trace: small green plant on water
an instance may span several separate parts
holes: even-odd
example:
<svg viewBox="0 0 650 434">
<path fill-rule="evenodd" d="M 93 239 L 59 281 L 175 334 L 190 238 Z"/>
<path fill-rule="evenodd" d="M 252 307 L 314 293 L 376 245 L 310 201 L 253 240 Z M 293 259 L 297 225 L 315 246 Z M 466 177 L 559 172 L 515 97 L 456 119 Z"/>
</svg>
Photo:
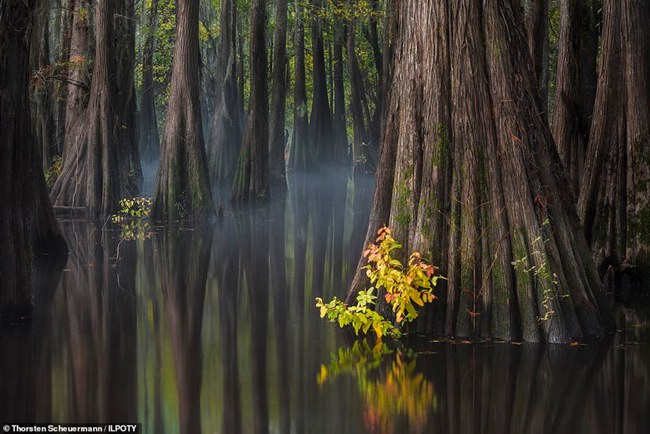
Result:
<svg viewBox="0 0 650 434">
<path fill-rule="evenodd" d="M 377 244 L 371 244 L 363 254 L 367 259 L 366 272 L 373 286 L 365 291 L 360 291 L 355 305 L 349 306 L 336 298 L 325 304 L 321 298 L 316 298 L 316 305 L 320 310 L 321 319 L 327 316 L 330 321 L 338 323 L 341 328 L 351 324 L 358 336 L 360 330 L 367 334 L 371 328 L 379 338 L 388 335 L 395 339 L 401 338 L 401 326 L 405 321 L 411 322 L 418 317 L 417 306 L 421 307 L 435 299 L 433 290 L 441 276 L 435 274 L 438 268 L 424 261 L 418 251 L 412 254 L 406 267 L 398 260 L 393 258 L 395 251 L 403 247 L 392 236 L 392 230 L 384 226 L 378 232 Z M 394 325 L 377 312 L 371 309 L 377 297 L 372 293 L 382 287 L 386 291 L 385 300 L 391 305 L 396 317 Z"/>
<path fill-rule="evenodd" d="M 111 216 L 112 222 L 120 227 L 121 231 L 120 239 L 128 241 L 133 240 L 142 240 L 150 238 L 150 226 L 147 218 L 151 211 L 152 202 L 150 198 L 140 197 L 134 198 L 126 198 L 119 201 L 120 208 L 117 213 Z"/>
<path fill-rule="evenodd" d="M 543 316 L 538 317 L 538 322 L 547 321 L 557 313 L 551 308 L 551 302 L 560 298 L 568 298 L 569 294 L 559 295 L 559 287 L 557 274 L 551 271 L 549 264 L 544 253 L 538 249 L 528 254 L 510 263 L 519 271 L 531 275 L 535 278 L 549 283 L 549 288 L 543 291 L 541 304 L 545 311 Z M 546 244 L 550 239 L 544 239 L 540 236 L 533 241 L 532 246 L 541 241 Z M 526 265 L 534 259 L 538 259 L 541 265 L 534 265 L 528 266 Z M 542 224 L 541 229 L 545 229 L 551 224 L 547 218 Z"/>
</svg>

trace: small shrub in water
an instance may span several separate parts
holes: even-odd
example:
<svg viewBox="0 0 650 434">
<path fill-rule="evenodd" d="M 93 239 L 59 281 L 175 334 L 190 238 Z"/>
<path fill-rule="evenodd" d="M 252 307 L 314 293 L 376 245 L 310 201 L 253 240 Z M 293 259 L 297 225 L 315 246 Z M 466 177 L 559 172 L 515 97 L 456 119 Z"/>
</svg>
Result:
<svg viewBox="0 0 650 434">
<path fill-rule="evenodd" d="M 335 297 L 331 302 L 325 304 L 321 298 L 316 299 L 316 306 L 320 308 L 321 318 L 327 316 L 330 321 L 339 323 L 340 328 L 351 324 L 357 335 L 361 329 L 366 334 L 371 328 L 379 338 L 386 335 L 396 338 L 401 336 L 400 328 L 404 321 L 413 322 L 418 316 L 417 306 L 421 307 L 435 299 L 433 288 L 442 277 L 436 274 L 437 267 L 427 263 L 417 251 L 412 254 L 406 267 L 398 260 L 393 258 L 394 251 L 403 247 L 392 236 L 392 231 L 384 226 L 378 232 L 377 244 L 371 244 L 363 254 L 368 260 L 366 272 L 373 286 L 367 290 L 359 292 L 356 305 L 348 306 Z M 390 323 L 383 316 L 371 309 L 377 297 L 372 293 L 378 288 L 384 288 L 386 302 L 390 304 L 396 316 L 395 324 Z"/>
</svg>

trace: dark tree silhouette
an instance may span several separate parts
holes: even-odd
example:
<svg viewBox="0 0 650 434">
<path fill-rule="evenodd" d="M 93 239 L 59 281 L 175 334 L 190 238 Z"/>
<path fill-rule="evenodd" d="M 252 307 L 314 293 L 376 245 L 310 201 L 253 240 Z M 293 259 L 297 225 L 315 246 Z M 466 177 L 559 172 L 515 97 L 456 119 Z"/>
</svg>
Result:
<svg viewBox="0 0 650 434">
<path fill-rule="evenodd" d="M 211 180 L 214 184 L 229 183 L 234 178 L 239 151 L 241 146 L 242 136 L 240 126 L 240 110 L 238 101 L 237 64 L 236 60 L 237 48 L 237 2 L 233 0 L 223 0 L 221 7 L 221 17 L 222 29 L 218 47 L 217 78 L 217 91 L 215 108 L 209 144 L 209 164 Z"/>
<path fill-rule="evenodd" d="M 251 7 L 250 56 L 251 74 L 250 95 L 245 133 L 237 165 L 232 194 L 232 201 L 239 204 L 260 198 L 268 198 L 270 192 L 269 183 L 269 153 L 268 149 L 269 127 L 266 40 L 266 0 L 254 0 Z"/>
<path fill-rule="evenodd" d="M 44 253 L 53 254 L 67 252 L 67 246 L 62 237 L 47 194 L 39 150 L 34 139 L 31 120 L 28 89 L 29 71 L 29 39 L 27 35 L 31 23 L 34 1 L 0 1 L 0 156 L 0 201 L 4 204 L 0 209 L 0 285 L 0 322 L 28 322 L 32 312 L 32 255 Z"/>
</svg>

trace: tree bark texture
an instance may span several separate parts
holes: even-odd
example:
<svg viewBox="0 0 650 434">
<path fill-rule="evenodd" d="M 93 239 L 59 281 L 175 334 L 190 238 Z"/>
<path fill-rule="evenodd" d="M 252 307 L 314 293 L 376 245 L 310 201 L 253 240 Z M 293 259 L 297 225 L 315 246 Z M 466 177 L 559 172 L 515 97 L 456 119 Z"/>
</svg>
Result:
<svg viewBox="0 0 650 434">
<path fill-rule="evenodd" d="M 152 163 L 158 159 L 160 146 L 155 105 L 155 92 L 153 68 L 153 60 L 155 49 L 155 37 L 157 26 L 158 0 L 152 0 L 147 11 L 148 17 L 148 21 L 145 40 L 143 50 L 143 64 L 141 94 L 141 105 L 139 113 L 139 126 L 138 124 L 140 150 L 143 160 L 148 163 Z"/>
<path fill-rule="evenodd" d="M 61 235 L 47 195 L 40 156 L 33 134 L 29 103 L 29 32 L 35 1 L 0 1 L 0 156 L 0 199 L 4 205 L 0 209 L 0 322 L 23 323 L 29 320 L 32 310 L 32 258 L 34 254 L 47 253 L 51 254 L 67 252 L 67 246 Z"/>
<path fill-rule="evenodd" d="M 209 181 L 207 162 L 202 126 L 199 96 L 199 0 L 179 0 L 177 6 L 177 19 L 176 44 L 168 109 L 165 129 L 161 146 L 161 158 L 156 180 L 154 199 L 151 215 L 154 220 L 197 219 L 213 216 L 215 212 Z"/>
<path fill-rule="evenodd" d="M 91 4 L 89 0 L 71 0 L 71 4 L 74 3 L 72 15 L 72 23 L 70 39 L 69 55 L 68 76 L 68 86 L 66 102 L 65 117 L 65 136 L 68 135 L 72 127 L 83 113 L 88 101 L 88 92 L 90 88 L 90 79 L 89 68 L 91 55 L 90 52 L 90 24 Z M 64 153 L 66 153 L 64 141 Z"/>
<path fill-rule="evenodd" d="M 270 116 L 269 143 L 269 154 L 270 176 L 275 185 L 285 185 L 285 147 L 286 143 L 285 128 L 286 106 L 286 69 L 287 64 L 286 47 L 287 19 L 287 0 L 278 0 L 276 4 L 276 12 L 273 53 L 273 80 L 271 105 L 273 109 Z"/>
<path fill-rule="evenodd" d="M 136 174 L 133 170 L 133 144 L 131 140 L 135 132 L 133 120 L 134 101 L 129 100 L 133 95 L 132 86 L 130 92 L 128 78 L 124 77 L 118 63 L 115 47 L 115 13 L 124 6 L 121 2 L 102 0 L 97 5 L 95 22 L 96 26 L 96 41 L 92 83 L 89 101 L 84 113 L 76 118 L 67 130 L 62 172 L 54 184 L 51 194 L 54 205 L 59 206 L 85 207 L 90 215 L 108 215 L 117 210 L 119 199 L 136 195 Z M 67 112 L 68 116 L 73 116 L 76 109 L 68 106 Z M 133 77 L 130 72 L 131 87 Z M 127 81 L 118 82 L 119 78 Z"/>
<path fill-rule="evenodd" d="M 251 71 L 250 69 L 250 95 L 247 122 L 233 186 L 232 197 L 233 202 L 241 204 L 257 198 L 267 198 L 269 194 L 269 153 L 268 148 L 269 130 L 267 68 L 266 33 L 266 0 L 254 0 L 251 7 L 250 58 Z"/>
<path fill-rule="evenodd" d="M 558 64 L 556 80 L 555 101 L 552 122 L 552 131 L 561 158 L 569 177 L 575 196 L 579 194 L 579 184 L 584 165 L 584 160 L 588 142 L 591 117 L 595 95 L 595 88 L 592 84 L 596 75 L 597 45 L 597 36 L 596 24 L 593 18 L 595 5 L 581 0 L 560 0 L 560 37 L 558 51 Z M 591 44 L 595 32 L 596 44 Z M 596 45 L 596 50 L 591 49 Z"/>
<path fill-rule="evenodd" d="M 211 135 L 209 143 L 209 166 L 212 184 L 230 183 L 234 177 L 236 168 L 237 160 L 241 145 L 242 137 L 240 126 L 240 110 L 238 101 L 237 76 L 237 3 L 233 0 L 223 0 L 221 7 L 221 23 L 222 29 L 218 49 L 217 78 L 218 86 Z"/>
<path fill-rule="evenodd" d="M 527 20 L 528 40 L 529 48 L 533 62 L 532 64 L 535 77 L 537 81 L 539 94 L 543 115 L 547 117 L 548 97 L 548 87 L 550 74 L 549 67 L 549 0 L 523 0 L 527 11 Z"/>
<path fill-rule="evenodd" d="M 499 0 L 491 2 L 429 0 L 421 2 L 400 2 L 398 8 L 399 36 L 375 195 L 366 241 L 373 242 L 378 229 L 386 223 L 395 230 L 394 237 L 403 243 L 403 261 L 407 252 L 418 251 L 430 257 L 449 280 L 437 287 L 437 299 L 425 315 L 426 332 L 459 337 L 566 343 L 587 335 L 602 335 L 612 322 L 573 203 L 549 129 L 540 112 L 523 18 L 518 0 Z M 347 302 L 353 301 L 365 285 L 361 259 Z"/>
<path fill-rule="evenodd" d="M 650 269 L 650 83 L 650 5 L 646 2 L 633 0 L 604 2 L 602 49 L 599 78 L 585 166 L 581 180 L 581 188 L 578 209 L 597 264 L 601 264 L 608 258 L 617 263 L 626 260 L 646 270 Z"/>
</svg>

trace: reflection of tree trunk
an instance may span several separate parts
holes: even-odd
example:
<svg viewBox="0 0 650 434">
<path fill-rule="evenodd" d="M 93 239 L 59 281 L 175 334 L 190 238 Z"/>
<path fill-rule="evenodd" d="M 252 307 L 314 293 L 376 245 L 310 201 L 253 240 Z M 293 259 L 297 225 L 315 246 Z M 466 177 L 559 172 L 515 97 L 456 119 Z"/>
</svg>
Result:
<svg viewBox="0 0 650 434">
<path fill-rule="evenodd" d="M 68 270 L 63 277 L 63 295 L 66 323 L 64 327 L 69 355 L 69 374 L 68 419 L 72 422 L 110 422 L 116 420 L 137 422 L 136 353 L 137 332 L 135 295 L 136 247 L 134 242 L 119 242 L 110 231 L 103 231 L 91 223 L 72 223 L 67 227 L 66 236 L 71 247 Z"/>
<path fill-rule="evenodd" d="M 239 277 L 239 246 L 236 234 L 236 229 L 231 218 L 220 220 L 215 232 L 212 254 L 212 269 L 216 274 L 216 279 L 218 287 L 219 322 L 221 341 L 223 391 L 222 432 L 236 434 L 242 432 L 240 380 L 238 350 L 238 310 L 240 298 L 239 293 L 240 286 Z"/>
<path fill-rule="evenodd" d="M 269 230 L 267 223 L 266 210 L 260 210 L 250 209 L 238 223 L 238 236 L 249 295 L 251 314 L 251 340 L 253 403 L 253 425 L 255 433 L 266 433 L 269 429 L 268 390 L 267 377 L 267 350 L 269 307 Z"/>
<path fill-rule="evenodd" d="M 286 200 L 280 200 L 276 194 L 270 206 L 270 245 L 269 249 L 270 263 L 271 291 L 273 295 L 273 312 L 278 370 L 277 383 L 277 388 L 282 409 L 280 416 L 280 432 L 290 432 L 291 420 L 289 365 L 289 341 L 288 319 L 290 302 L 287 284 L 285 241 L 285 222 Z"/>
<path fill-rule="evenodd" d="M 200 406 L 202 371 L 202 351 L 201 338 L 204 304 L 207 276 L 213 232 L 212 227 L 194 231 L 178 231 L 173 229 L 160 234 L 155 238 L 157 267 L 161 272 L 161 286 L 170 333 L 174 360 L 177 386 L 179 399 L 180 431 L 184 433 L 201 433 L 201 415 Z"/>
</svg>

